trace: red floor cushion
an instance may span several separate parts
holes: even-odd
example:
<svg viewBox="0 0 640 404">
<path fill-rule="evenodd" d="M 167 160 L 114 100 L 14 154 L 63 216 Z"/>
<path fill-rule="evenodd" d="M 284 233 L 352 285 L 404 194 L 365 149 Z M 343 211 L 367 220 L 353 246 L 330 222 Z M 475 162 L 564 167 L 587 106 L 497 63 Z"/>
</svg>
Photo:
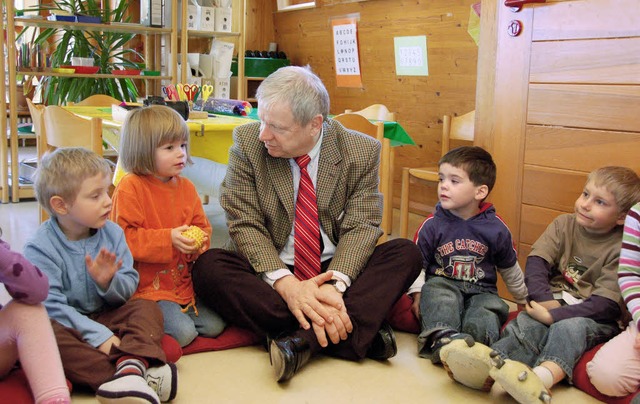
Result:
<svg viewBox="0 0 640 404">
<path fill-rule="evenodd" d="M 34 402 L 34 398 L 32 394 L 25 374 L 23 370 L 19 368 L 17 368 L 12 371 L 4 378 L 0 379 L 0 401 L 7 403 L 18 403 L 25 404 Z M 68 381 L 67 382 L 70 392 L 72 389 L 72 384 Z"/>
<path fill-rule="evenodd" d="M 411 308 L 413 301 L 407 294 L 403 294 L 401 297 L 391 309 L 386 318 L 387 322 L 396 330 L 417 334 L 420 332 L 420 323 L 412 311 Z"/>
<path fill-rule="evenodd" d="M 230 349 L 245 346 L 255 345 L 260 342 L 260 338 L 252 332 L 232 325 L 228 327 L 216 338 L 203 337 L 199 336 L 188 345 L 182 348 L 182 351 L 185 355 L 202 352 Z"/>
<path fill-rule="evenodd" d="M 22 369 L 18 368 L 10 372 L 8 376 L 0 380 L 0 402 L 9 403 L 33 403 L 34 399 L 32 394 L 25 374 Z M 169 362 L 177 362 L 183 354 L 182 350 L 178 342 L 172 337 L 165 335 L 162 340 L 162 347 Z M 71 382 L 67 381 L 70 391 L 72 388 Z"/>
<path fill-rule="evenodd" d="M 175 363 L 179 360 L 183 353 L 182 349 L 177 341 L 172 337 L 168 335 L 164 335 L 161 342 L 163 351 L 164 351 L 166 356 L 167 362 Z"/>
</svg>

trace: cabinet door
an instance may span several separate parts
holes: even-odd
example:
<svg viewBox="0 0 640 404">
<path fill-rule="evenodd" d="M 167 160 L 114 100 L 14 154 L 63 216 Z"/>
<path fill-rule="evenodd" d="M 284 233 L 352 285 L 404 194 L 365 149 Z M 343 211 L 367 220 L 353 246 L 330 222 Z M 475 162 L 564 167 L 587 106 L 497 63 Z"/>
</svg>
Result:
<svg viewBox="0 0 640 404">
<path fill-rule="evenodd" d="M 500 1 L 483 1 L 483 28 L 486 32 L 480 47 L 482 62 L 479 62 L 476 133 L 477 143 L 491 151 L 498 167 L 498 180 L 490 198 L 513 232 L 519 249 L 520 263 L 524 264 L 531 245 L 554 217 L 563 212 L 572 212 L 574 202 L 581 192 L 588 172 L 598 167 L 608 165 L 624 165 L 640 171 L 640 3 L 636 0 L 580 0 L 570 1 L 548 0 L 543 4 L 527 4 L 518 12 L 514 12 Z M 517 27 L 521 28 L 519 35 L 512 36 Z"/>
</svg>

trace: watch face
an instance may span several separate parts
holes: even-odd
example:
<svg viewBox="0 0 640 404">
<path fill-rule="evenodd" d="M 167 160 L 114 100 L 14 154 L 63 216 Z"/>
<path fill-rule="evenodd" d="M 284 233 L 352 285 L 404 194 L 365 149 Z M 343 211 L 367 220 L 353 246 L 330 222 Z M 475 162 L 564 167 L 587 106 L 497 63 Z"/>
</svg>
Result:
<svg viewBox="0 0 640 404">
<path fill-rule="evenodd" d="M 346 285 L 343 281 L 337 280 L 334 285 L 337 290 L 341 293 L 344 293 L 346 290 Z"/>
</svg>

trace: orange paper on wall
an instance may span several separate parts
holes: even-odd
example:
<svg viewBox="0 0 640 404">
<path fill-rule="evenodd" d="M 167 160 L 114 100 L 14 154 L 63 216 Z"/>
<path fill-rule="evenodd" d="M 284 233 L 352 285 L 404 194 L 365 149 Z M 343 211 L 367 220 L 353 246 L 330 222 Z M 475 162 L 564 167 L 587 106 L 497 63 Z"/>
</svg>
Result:
<svg viewBox="0 0 640 404">
<path fill-rule="evenodd" d="M 359 59 L 359 54 L 357 28 L 357 22 L 356 18 L 344 18 L 332 20 L 335 67 L 336 67 L 336 81 L 338 87 L 362 87 L 362 82 Z"/>
</svg>

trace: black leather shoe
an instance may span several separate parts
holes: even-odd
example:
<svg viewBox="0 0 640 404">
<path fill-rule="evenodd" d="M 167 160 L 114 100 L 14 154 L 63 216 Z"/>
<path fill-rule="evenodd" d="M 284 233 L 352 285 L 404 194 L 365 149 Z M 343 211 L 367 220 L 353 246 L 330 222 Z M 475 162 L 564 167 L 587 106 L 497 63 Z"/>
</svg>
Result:
<svg viewBox="0 0 640 404">
<path fill-rule="evenodd" d="M 383 322 L 382 326 L 375 336 L 373 341 L 367 352 L 367 357 L 371 359 L 380 360 L 386 360 L 396 355 L 397 351 L 397 346 L 394 332 L 391 326 L 387 322 Z"/>
<path fill-rule="evenodd" d="M 269 347 L 270 359 L 271 364 L 274 370 L 277 382 L 283 382 L 288 380 L 300 369 L 308 362 L 311 356 L 311 351 L 308 343 L 304 338 L 289 336 L 271 340 Z"/>
</svg>

